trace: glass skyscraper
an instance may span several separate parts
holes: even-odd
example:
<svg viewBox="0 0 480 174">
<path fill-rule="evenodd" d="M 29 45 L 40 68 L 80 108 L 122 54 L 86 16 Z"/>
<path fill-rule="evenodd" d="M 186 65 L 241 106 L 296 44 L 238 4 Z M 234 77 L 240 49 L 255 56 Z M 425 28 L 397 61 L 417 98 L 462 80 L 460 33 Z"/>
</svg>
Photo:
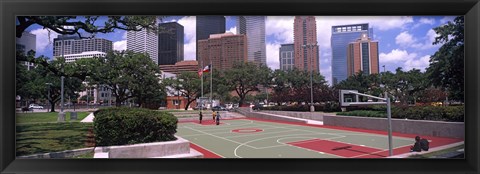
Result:
<svg viewBox="0 0 480 174">
<path fill-rule="evenodd" d="M 349 43 L 353 42 L 360 38 L 361 38 L 362 34 L 366 33 L 369 37 L 373 39 L 373 29 L 369 27 L 369 23 L 365 23 L 361 24 L 356 24 L 346 25 L 332 26 L 331 46 L 332 52 L 332 84 L 336 84 L 348 78 L 347 69 L 347 57 L 348 47 Z"/>
<path fill-rule="evenodd" d="M 160 28 L 166 32 L 160 32 L 158 36 L 158 65 L 173 65 L 176 63 L 184 60 L 184 27 L 176 22 L 170 22 L 168 23 L 163 23 L 159 24 L 159 28 Z"/>
<path fill-rule="evenodd" d="M 202 40 L 209 39 L 210 35 L 213 34 L 225 33 L 226 24 L 226 20 L 224 16 L 196 16 L 196 48 L 197 52 L 196 59 L 199 60 L 198 43 L 199 40 Z"/>
<path fill-rule="evenodd" d="M 237 34 L 242 34 L 246 35 L 247 39 L 248 55 L 248 61 L 254 62 L 260 64 L 266 65 L 266 55 L 265 26 L 266 16 L 239 16 L 237 22 Z"/>
</svg>

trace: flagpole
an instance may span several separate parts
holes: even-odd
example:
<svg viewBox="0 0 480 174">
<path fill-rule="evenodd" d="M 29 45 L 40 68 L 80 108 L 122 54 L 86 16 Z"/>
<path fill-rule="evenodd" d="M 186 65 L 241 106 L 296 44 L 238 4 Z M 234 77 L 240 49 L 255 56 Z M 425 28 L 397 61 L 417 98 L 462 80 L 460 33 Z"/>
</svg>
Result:
<svg viewBox="0 0 480 174">
<path fill-rule="evenodd" d="M 213 88 L 212 84 L 213 78 L 213 67 L 211 59 L 210 60 L 210 72 L 211 70 L 210 74 L 211 72 L 210 85 L 210 104 L 212 108 L 213 106 L 212 96 L 213 94 Z"/>
<path fill-rule="evenodd" d="M 201 106 L 201 110 L 203 110 L 203 60 L 200 62 L 202 62 L 201 65 L 201 70 L 200 68 L 201 74 L 201 100 L 200 98 Z"/>
</svg>

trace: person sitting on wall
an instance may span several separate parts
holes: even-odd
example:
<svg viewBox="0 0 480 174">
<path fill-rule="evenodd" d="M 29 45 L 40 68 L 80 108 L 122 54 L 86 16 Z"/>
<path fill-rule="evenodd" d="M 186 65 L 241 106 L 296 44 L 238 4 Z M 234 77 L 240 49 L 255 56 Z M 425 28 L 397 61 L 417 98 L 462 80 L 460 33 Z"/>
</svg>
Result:
<svg viewBox="0 0 480 174">
<path fill-rule="evenodd" d="M 423 151 L 428 151 L 429 149 L 429 141 L 427 139 L 423 138 L 420 140 L 420 146 Z"/>
<path fill-rule="evenodd" d="M 415 143 L 414 145 L 410 147 L 410 152 L 421 152 L 422 148 L 421 149 L 420 138 L 421 137 L 417 136 L 415 138 Z"/>
</svg>

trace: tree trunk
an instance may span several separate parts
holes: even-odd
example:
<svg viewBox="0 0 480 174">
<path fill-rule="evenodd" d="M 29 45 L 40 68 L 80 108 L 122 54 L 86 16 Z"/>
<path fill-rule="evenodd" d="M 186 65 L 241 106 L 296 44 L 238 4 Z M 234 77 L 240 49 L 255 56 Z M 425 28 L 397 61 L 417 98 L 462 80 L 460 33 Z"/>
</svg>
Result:
<svg viewBox="0 0 480 174">
<path fill-rule="evenodd" d="M 51 111 L 49 112 L 55 112 L 55 108 L 53 107 L 55 107 L 54 102 L 53 104 L 50 100 L 49 102 L 51 107 Z"/>
</svg>

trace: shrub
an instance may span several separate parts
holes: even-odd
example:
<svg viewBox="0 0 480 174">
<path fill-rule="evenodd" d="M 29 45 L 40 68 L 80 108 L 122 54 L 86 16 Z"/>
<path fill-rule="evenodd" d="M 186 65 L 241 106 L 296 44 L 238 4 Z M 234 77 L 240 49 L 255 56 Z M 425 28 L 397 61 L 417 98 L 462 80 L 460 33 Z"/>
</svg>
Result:
<svg viewBox="0 0 480 174">
<path fill-rule="evenodd" d="M 392 108 L 392 118 L 405 119 L 422 120 L 443 121 L 464 122 L 464 107 L 462 106 L 434 107 L 436 106 L 418 106 L 410 107 L 396 106 Z M 386 109 L 384 110 L 378 107 L 378 111 L 374 110 L 357 110 L 345 112 L 340 112 L 336 115 L 356 116 L 375 117 L 386 117 Z"/>
<path fill-rule="evenodd" d="M 94 125 L 94 129 L 96 144 L 99 146 L 124 145 L 128 144 L 147 143 L 152 142 L 176 140 L 175 136 L 178 119 L 170 113 L 138 108 L 108 108 L 106 109 L 101 109 L 95 112 Z"/>
</svg>

